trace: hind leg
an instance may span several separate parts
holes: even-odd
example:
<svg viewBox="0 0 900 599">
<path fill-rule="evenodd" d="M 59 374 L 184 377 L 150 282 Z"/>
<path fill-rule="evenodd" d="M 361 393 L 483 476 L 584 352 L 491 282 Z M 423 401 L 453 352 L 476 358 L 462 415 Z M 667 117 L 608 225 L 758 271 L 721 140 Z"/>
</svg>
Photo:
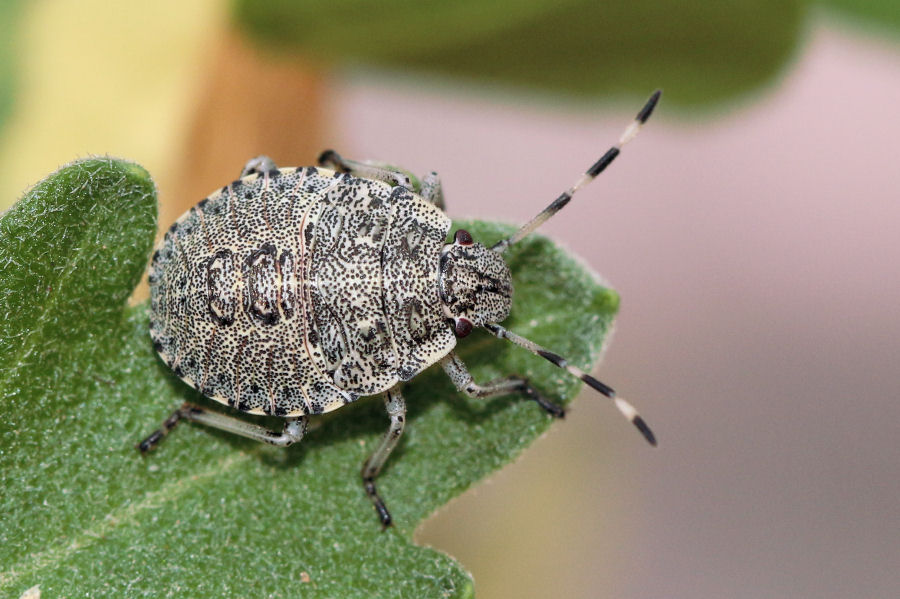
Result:
<svg viewBox="0 0 900 599">
<path fill-rule="evenodd" d="M 445 210 L 445 204 L 441 181 L 437 173 L 433 171 L 422 177 L 421 188 L 421 193 L 422 197 L 442 210 Z"/>
<path fill-rule="evenodd" d="M 337 171 L 351 174 L 358 177 L 378 180 L 394 185 L 398 185 L 413 191 L 417 190 L 419 182 L 412 174 L 398 167 L 383 163 L 372 161 L 357 161 L 344 158 L 334 150 L 329 149 L 324 151 L 319 157 L 318 162 L 321 166 L 329 167 Z"/>
<path fill-rule="evenodd" d="M 262 175 L 278 168 L 274 161 L 266 155 L 260 155 L 249 160 L 244 166 L 240 174 L 240 178 L 246 177 L 252 174 L 257 174 Z"/>
<path fill-rule="evenodd" d="M 161 427 L 152 433 L 136 446 L 142 453 L 146 453 L 155 448 L 164 437 L 182 420 L 197 422 L 205 425 L 269 444 L 285 447 L 301 440 L 307 430 L 307 416 L 287 418 L 282 432 L 272 431 L 262 426 L 247 422 L 231 416 L 211 411 L 203 407 L 189 403 L 185 403 L 177 409 L 162 423 Z"/>
<path fill-rule="evenodd" d="M 403 432 L 405 424 L 406 407 L 398 385 L 388 391 L 385 395 L 385 406 L 390 419 L 389 429 L 374 452 L 369 457 L 363 465 L 361 472 L 366 493 L 372 502 L 381 522 L 383 527 L 389 527 L 392 522 L 391 516 L 375 486 L 375 479 L 379 474 L 390 454 L 397 444 Z"/>
<path fill-rule="evenodd" d="M 440 180 L 436 172 L 430 172 L 420 180 L 411 173 L 401 168 L 385 163 L 373 161 L 357 161 L 346 159 L 333 150 L 328 149 L 321 154 L 318 161 L 320 165 L 332 168 L 340 172 L 345 172 L 360 177 L 383 181 L 392 185 L 398 185 L 420 194 L 425 199 L 443 210 L 445 205 Z"/>
</svg>

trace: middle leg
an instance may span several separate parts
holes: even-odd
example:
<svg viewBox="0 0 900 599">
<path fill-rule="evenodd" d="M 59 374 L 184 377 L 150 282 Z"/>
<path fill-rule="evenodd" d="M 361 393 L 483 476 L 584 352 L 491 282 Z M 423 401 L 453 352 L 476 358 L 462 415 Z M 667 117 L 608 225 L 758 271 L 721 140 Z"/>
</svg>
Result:
<svg viewBox="0 0 900 599">
<path fill-rule="evenodd" d="M 392 519 L 389 512 L 375 487 L 375 479 L 379 474 L 390 454 L 397 444 L 403 432 L 405 424 L 406 406 L 400 391 L 401 386 L 397 385 L 385 393 L 385 406 L 390 419 L 390 426 L 378 447 L 369 457 L 363 465 L 361 472 L 366 493 L 372 502 L 382 524 L 385 528 L 391 525 Z"/>
</svg>

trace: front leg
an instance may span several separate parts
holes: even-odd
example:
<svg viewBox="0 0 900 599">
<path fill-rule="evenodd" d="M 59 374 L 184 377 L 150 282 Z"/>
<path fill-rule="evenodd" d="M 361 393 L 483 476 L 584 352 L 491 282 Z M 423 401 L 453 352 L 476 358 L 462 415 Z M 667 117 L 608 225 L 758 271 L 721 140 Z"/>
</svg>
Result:
<svg viewBox="0 0 900 599">
<path fill-rule="evenodd" d="M 440 363 L 458 390 L 464 392 L 471 397 L 486 399 L 494 396 L 520 393 L 527 399 L 534 401 L 549 414 L 558 418 L 564 417 L 565 413 L 564 409 L 543 397 L 524 378 L 513 376 L 489 382 L 483 385 L 476 384 L 464 363 L 455 352 L 451 351 Z"/>
</svg>

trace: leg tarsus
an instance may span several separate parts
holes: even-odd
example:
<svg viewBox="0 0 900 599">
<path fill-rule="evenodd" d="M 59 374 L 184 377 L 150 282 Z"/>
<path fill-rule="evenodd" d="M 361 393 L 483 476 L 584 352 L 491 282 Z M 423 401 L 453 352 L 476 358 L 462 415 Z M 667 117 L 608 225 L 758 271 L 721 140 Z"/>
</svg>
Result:
<svg viewBox="0 0 900 599">
<path fill-rule="evenodd" d="M 373 477 L 363 479 L 365 491 L 367 495 L 372 502 L 384 530 L 391 526 L 393 522 L 392 518 L 384 502 L 378 494 Z"/>
<path fill-rule="evenodd" d="M 154 449 L 161 441 L 184 417 L 182 412 L 192 404 L 185 403 L 180 407 L 172 412 L 163 422 L 159 429 L 154 431 L 134 447 L 144 454 Z"/>
<path fill-rule="evenodd" d="M 552 416 L 561 419 L 565 417 L 565 409 L 562 407 L 548 400 L 539 393 L 535 388 L 531 386 L 527 379 L 521 378 L 518 390 L 529 399 L 534 401 L 545 411 Z"/>
</svg>

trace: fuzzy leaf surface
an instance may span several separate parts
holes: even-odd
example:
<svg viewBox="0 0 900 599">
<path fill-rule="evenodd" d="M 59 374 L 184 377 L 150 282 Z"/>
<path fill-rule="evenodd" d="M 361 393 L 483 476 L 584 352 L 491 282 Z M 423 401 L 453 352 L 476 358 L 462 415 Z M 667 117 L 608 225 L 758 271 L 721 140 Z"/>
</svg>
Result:
<svg viewBox="0 0 900 599">
<path fill-rule="evenodd" d="M 133 447 L 183 400 L 206 401 L 170 373 L 151 350 L 146 305 L 126 308 L 126 299 L 145 267 L 155 230 L 155 196 L 152 182 L 140 166 L 111 160 L 91 160 L 73 164 L 48 177 L 2 217 L 0 244 L 0 403 L 0 595 L 13 597 L 38 584 L 44 597 L 472 597 L 472 579 L 458 563 L 438 551 L 413 545 L 412 534 L 419 523 L 441 505 L 513 458 L 554 422 L 535 405 L 513 396 L 478 402 L 459 396 L 438 367 L 411 380 L 404 392 L 409 409 L 406 433 L 378 482 L 397 525 L 383 533 L 362 488 L 358 470 L 387 428 L 387 417 L 378 398 L 365 398 L 321 419 L 301 443 L 285 450 L 266 446 L 196 425 L 181 425 L 151 454 L 143 458 Z M 589 368 L 597 359 L 618 304 L 618 296 L 548 240 L 536 236 L 508 252 L 517 291 L 509 327 Z M 458 346 L 479 382 L 516 372 L 527 376 L 549 397 L 568 403 L 581 385 L 557 368 L 509 344 L 477 331 Z M 506 225 L 463 223 L 476 238 L 490 243 L 511 230 Z"/>
</svg>

